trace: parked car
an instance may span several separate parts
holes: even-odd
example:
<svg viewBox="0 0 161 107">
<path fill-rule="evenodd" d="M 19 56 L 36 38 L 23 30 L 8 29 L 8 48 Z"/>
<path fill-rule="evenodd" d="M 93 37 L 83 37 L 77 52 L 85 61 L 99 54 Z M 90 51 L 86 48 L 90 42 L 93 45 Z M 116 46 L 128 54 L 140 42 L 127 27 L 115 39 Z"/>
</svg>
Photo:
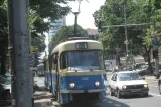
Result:
<svg viewBox="0 0 161 107">
<path fill-rule="evenodd" d="M 138 64 L 137 66 L 136 64 L 135 71 L 139 73 L 139 75 L 143 75 L 142 76 L 146 74 L 147 72 L 148 74 L 148 65 L 146 65 L 140 64 L 141 65 Z"/>
<path fill-rule="evenodd" d="M 158 81 L 158 86 L 159 92 L 161 95 L 161 75 Z"/>
<path fill-rule="evenodd" d="M 115 95 L 119 98 L 123 97 L 124 96 L 137 94 L 135 95 L 141 95 L 141 94 L 145 96 L 149 96 L 148 95 L 149 90 L 147 82 L 144 79 L 146 78 L 141 78 L 137 72 L 135 71 L 121 71 L 113 73 L 109 81 L 110 94 L 111 96 Z"/>
<path fill-rule="evenodd" d="M 6 77 L 0 76 L 0 99 L 3 100 L 10 100 L 11 98 L 11 81 L 9 81 Z"/>
<path fill-rule="evenodd" d="M 12 78 L 12 77 L 10 73 L 6 73 L 5 76 L 10 82 Z"/>
</svg>

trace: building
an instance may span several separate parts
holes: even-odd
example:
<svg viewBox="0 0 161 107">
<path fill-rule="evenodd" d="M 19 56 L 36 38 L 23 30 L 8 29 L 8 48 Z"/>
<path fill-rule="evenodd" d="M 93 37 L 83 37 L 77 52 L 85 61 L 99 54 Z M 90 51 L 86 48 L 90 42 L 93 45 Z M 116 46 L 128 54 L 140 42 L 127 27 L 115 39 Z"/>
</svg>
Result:
<svg viewBox="0 0 161 107">
<path fill-rule="evenodd" d="M 54 34 L 55 35 L 60 28 L 65 25 L 66 25 L 66 17 L 63 17 L 63 18 L 56 20 L 50 22 L 50 26 L 49 30 L 48 34 L 49 32 L 48 37 L 49 42 Z"/>
<path fill-rule="evenodd" d="M 90 28 L 86 29 L 87 31 L 87 33 L 89 37 L 90 38 L 94 40 L 99 40 L 99 33 L 97 29 L 91 29 Z"/>
</svg>

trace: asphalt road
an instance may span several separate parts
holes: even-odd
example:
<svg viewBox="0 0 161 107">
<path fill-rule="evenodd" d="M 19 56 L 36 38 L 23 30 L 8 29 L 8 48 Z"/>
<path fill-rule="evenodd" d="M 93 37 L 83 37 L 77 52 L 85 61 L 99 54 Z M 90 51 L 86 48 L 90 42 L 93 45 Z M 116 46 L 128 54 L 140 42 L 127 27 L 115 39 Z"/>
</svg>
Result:
<svg viewBox="0 0 161 107">
<path fill-rule="evenodd" d="M 157 82 L 156 82 L 154 83 L 149 84 L 150 91 L 149 92 L 149 96 L 147 97 L 139 96 L 135 96 L 129 97 L 118 99 L 117 97 L 113 96 L 111 97 L 109 94 L 109 90 L 107 87 L 107 94 L 106 98 L 103 103 L 95 103 L 97 102 L 89 103 L 88 101 L 83 103 L 84 102 L 78 103 L 74 103 L 68 107 L 161 107 L 161 95 L 159 95 L 158 89 Z M 38 85 L 42 86 L 44 85 L 43 78 L 37 78 L 36 80 Z M 61 107 L 59 106 L 58 106 L 56 102 L 53 101 L 52 103 L 57 105 L 53 106 L 51 107 Z M 108 81 L 106 81 L 106 85 L 108 85 Z"/>
</svg>

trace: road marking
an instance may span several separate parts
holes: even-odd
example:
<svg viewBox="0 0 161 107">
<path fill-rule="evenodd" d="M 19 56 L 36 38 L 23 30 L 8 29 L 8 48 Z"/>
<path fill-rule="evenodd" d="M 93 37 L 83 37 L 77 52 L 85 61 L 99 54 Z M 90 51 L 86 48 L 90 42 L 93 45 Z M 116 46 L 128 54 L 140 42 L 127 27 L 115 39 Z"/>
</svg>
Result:
<svg viewBox="0 0 161 107">
<path fill-rule="evenodd" d="M 156 94 L 152 93 L 149 93 L 149 94 L 154 96 L 161 97 L 161 95 Z"/>
</svg>

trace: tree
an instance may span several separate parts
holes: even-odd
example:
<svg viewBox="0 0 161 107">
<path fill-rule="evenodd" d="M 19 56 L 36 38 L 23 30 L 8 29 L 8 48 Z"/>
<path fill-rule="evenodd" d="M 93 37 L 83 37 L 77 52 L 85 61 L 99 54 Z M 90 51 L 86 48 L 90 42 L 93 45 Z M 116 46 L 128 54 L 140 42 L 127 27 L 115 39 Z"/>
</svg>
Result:
<svg viewBox="0 0 161 107">
<path fill-rule="evenodd" d="M 117 25 L 124 24 L 124 18 L 122 5 L 121 7 L 119 3 L 121 1 L 119 0 L 107 0 L 104 5 L 97 11 L 93 14 L 94 17 L 96 21 L 95 20 L 96 26 L 99 19 L 100 20 L 103 22 L 103 26 Z M 115 47 L 116 48 L 117 46 L 121 46 L 119 47 L 123 49 L 121 50 L 125 50 L 124 40 L 125 40 L 125 32 L 123 27 L 116 27 L 114 28 L 104 28 L 102 33 L 101 34 L 101 39 L 104 47 L 105 57 L 110 56 L 116 53 Z M 129 1 L 127 7 L 127 18 L 128 18 L 130 14 L 133 9 L 133 7 L 131 1 Z"/>
<path fill-rule="evenodd" d="M 43 40 L 45 39 L 43 33 L 49 30 L 50 23 L 49 22 L 45 22 L 44 20 L 45 18 L 52 21 L 60 18 L 67 15 L 70 12 L 71 8 L 66 4 L 68 4 L 67 0 L 30 0 L 30 4 L 29 19 L 30 26 L 31 30 L 31 34 L 32 38 L 33 39 L 31 44 L 34 45 L 38 45 L 36 46 L 40 48 L 39 50 L 43 51 L 45 48 L 44 46 L 45 44 Z M 35 41 L 35 43 L 32 42 Z M 60 6 L 63 5 L 65 6 Z M 42 42 L 44 43 L 39 43 Z M 36 43 L 38 44 L 35 44 Z"/>
<path fill-rule="evenodd" d="M 7 10 L 6 3 L 4 1 L 6 0 L 1 0 L 0 3 L 0 65 L 1 63 L 0 70 L 0 74 L 4 74 L 5 72 L 5 67 L 6 67 L 5 63 L 8 51 L 8 42 L 7 27 Z"/>
<path fill-rule="evenodd" d="M 31 45 L 34 46 L 38 47 L 38 52 L 43 52 L 46 46 L 44 40 L 45 42 L 45 35 L 43 35 L 39 37 L 33 37 L 31 40 Z"/>
<path fill-rule="evenodd" d="M 43 33 L 47 31 L 48 31 L 49 25 L 49 23 L 44 21 L 44 19 L 54 20 L 57 19 L 61 18 L 61 17 L 66 15 L 70 12 L 71 8 L 66 4 L 68 4 L 67 0 L 31 0 L 29 1 L 30 5 L 29 14 L 28 13 L 29 19 L 30 29 L 32 40 L 32 44 L 35 45 L 35 44 L 39 47 L 40 47 L 39 51 L 43 51 L 45 47 L 44 46 L 44 37 Z M 6 56 L 8 52 L 8 40 L 7 17 L 7 0 L 0 0 L 0 55 L 2 60 L 0 60 L 1 66 L 1 71 L 0 71 L 3 75 L 5 72 L 5 66 Z"/>
<path fill-rule="evenodd" d="M 152 47 L 151 41 L 153 40 L 152 35 L 151 35 L 154 30 L 153 26 L 147 26 L 143 25 L 145 26 L 136 26 L 128 27 L 128 40 L 130 43 L 129 47 L 133 47 L 134 54 L 139 54 L 143 55 L 148 62 L 149 63 L 150 71 L 152 71 L 151 65 L 150 60 L 151 62 L 150 55 Z M 156 0 L 153 0 L 153 2 L 142 0 L 136 0 L 135 2 L 131 1 L 127 1 L 127 5 L 126 9 L 127 13 L 127 23 L 130 24 L 150 23 L 150 22 L 159 21 L 161 13 L 160 15 L 159 9 L 155 10 L 158 12 L 157 16 L 154 17 L 154 1 Z M 119 5 L 119 1 L 121 0 L 106 0 L 105 4 L 97 11 L 94 14 L 94 18 L 97 19 L 104 21 L 104 26 L 117 25 L 124 24 L 124 20 L 122 4 L 120 7 Z M 118 27 L 120 28 L 109 28 L 104 30 L 101 35 L 102 38 L 102 42 L 104 45 L 105 52 L 109 54 L 110 53 L 112 54 L 116 51 L 114 50 L 117 45 L 117 43 L 119 43 L 118 45 L 123 49 L 121 50 L 125 50 L 124 39 L 125 41 L 124 28 L 122 27 Z M 160 26 L 159 22 L 157 22 L 157 30 L 161 29 L 160 28 Z M 96 16 L 99 16 L 99 18 L 96 18 Z M 98 14 L 100 15 L 95 15 Z"/>
<path fill-rule="evenodd" d="M 66 41 L 67 38 L 72 37 L 73 37 L 74 31 L 74 26 L 64 26 L 54 35 L 53 36 L 50 42 L 49 43 L 49 53 L 51 53 L 52 49 L 57 45 L 62 42 Z M 86 36 L 87 36 L 87 31 L 84 29 L 79 25 L 77 25 L 77 35 L 76 36 L 78 37 L 83 36 L 81 37 Z"/>
</svg>

